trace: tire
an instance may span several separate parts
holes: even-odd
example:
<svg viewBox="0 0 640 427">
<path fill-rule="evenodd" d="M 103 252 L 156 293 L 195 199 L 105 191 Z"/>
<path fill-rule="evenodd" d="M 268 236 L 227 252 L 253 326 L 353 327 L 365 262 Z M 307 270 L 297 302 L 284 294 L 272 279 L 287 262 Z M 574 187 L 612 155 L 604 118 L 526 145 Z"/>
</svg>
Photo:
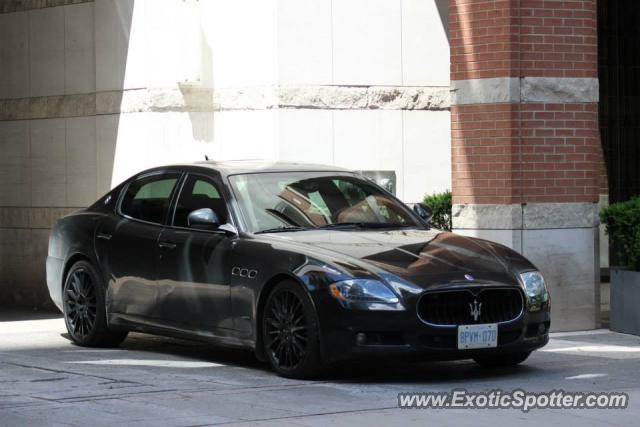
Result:
<svg viewBox="0 0 640 427">
<path fill-rule="evenodd" d="M 519 352 L 515 353 L 507 353 L 498 355 L 478 357 L 473 358 L 474 361 L 480 365 L 486 367 L 505 367 L 514 366 L 519 364 L 525 361 L 529 356 L 532 352 Z"/>
<path fill-rule="evenodd" d="M 118 346 L 126 337 L 129 331 L 112 331 L 108 328 L 106 317 L 104 288 L 96 271 L 88 261 L 77 261 L 70 269 L 65 280 L 63 291 L 63 309 L 66 328 L 73 342 L 81 346 L 94 347 L 105 347 Z"/>
<path fill-rule="evenodd" d="M 324 373 L 323 366 L 320 355 L 319 330 L 315 309 L 308 295 L 299 284 L 291 281 L 284 281 L 277 285 L 267 297 L 261 319 L 262 341 L 264 353 L 275 372 L 284 377 L 300 379 L 318 377 Z"/>
</svg>

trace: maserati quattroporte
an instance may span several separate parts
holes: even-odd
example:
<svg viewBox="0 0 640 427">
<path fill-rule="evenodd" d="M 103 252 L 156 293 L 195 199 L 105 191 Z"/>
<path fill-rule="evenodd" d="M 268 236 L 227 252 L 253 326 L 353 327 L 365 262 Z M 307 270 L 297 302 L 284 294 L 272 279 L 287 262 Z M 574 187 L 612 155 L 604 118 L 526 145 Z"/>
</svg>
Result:
<svg viewBox="0 0 640 427">
<path fill-rule="evenodd" d="M 281 375 L 292 377 L 316 376 L 325 367 L 347 359 L 378 355 L 427 359 L 473 359 L 482 365 L 515 365 L 525 360 L 532 351 L 548 343 L 550 298 L 542 275 L 526 258 L 502 245 L 438 230 L 429 225 L 430 209 L 419 203 L 410 208 L 394 196 L 359 174 L 327 166 L 240 161 L 236 162 L 209 162 L 153 168 L 126 180 L 89 207 L 62 218 L 55 224 L 50 237 L 47 262 L 47 282 L 52 299 L 63 312 L 69 335 L 76 344 L 87 346 L 117 345 L 132 331 L 204 340 L 214 344 L 249 348 Z"/>
</svg>

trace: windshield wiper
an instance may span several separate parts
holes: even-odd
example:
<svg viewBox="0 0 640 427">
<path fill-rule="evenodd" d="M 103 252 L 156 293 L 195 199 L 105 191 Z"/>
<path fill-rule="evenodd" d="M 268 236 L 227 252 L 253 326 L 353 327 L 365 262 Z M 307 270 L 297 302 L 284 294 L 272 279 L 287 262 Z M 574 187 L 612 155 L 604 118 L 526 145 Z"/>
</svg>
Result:
<svg viewBox="0 0 640 427">
<path fill-rule="evenodd" d="M 352 228 L 374 229 L 381 228 L 403 228 L 412 227 L 412 225 L 389 223 L 384 223 L 362 222 L 340 222 L 336 223 L 329 224 L 319 227 L 321 229 L 329 229 Z"/>
<path fill-rule="evenodd" d="M 302 227 L 296 226 L 281 226 L 273 228 L 258 231 L 253 234 L 257 234 L 272 233 L 285 232 L 291 232 L 309 230 L 309 228 Z"/>
</svg>

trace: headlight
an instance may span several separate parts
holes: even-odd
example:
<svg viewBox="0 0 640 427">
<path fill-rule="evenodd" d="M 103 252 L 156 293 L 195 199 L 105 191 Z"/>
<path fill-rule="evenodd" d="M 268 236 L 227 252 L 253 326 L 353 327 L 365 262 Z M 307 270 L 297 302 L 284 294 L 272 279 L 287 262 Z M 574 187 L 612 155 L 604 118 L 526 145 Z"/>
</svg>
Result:
<svg viewBox="0 0 640 427">
<path fill-rule="evenodd" d="M 530 310 L 535 311 L 540 309 L 542 304 L 546 303 L 549 299 L 549 296 L 544 279 L 540 272 L 535 271 L 519 274 L 525 287 Z"/>
<path fill-rule="evenodd" d="M 367 279 L 350 279 L 331 284 L 329 288 L 332 296 L 341 301 L 352 302 L 395 304 L 399 302 L 398 298 L 386 285 L 379 281 Z"/>
</svg>

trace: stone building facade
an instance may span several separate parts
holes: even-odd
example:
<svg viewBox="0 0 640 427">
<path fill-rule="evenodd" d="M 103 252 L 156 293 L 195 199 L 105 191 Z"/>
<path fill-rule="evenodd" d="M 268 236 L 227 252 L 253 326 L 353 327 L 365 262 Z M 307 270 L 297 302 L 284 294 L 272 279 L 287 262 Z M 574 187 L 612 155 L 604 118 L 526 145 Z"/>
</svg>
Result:
<svg viewBox="0 0 640 427">
<path fill-rule="evenodd" d="M 397 195 L 407 202 L 418 202 L 425 194 L 452 189 L 454 196 L 454 226 L 457 232 L 496 240 L 525 254 L 537 264 L 548 279 L 553 300 L 554 330 L 587 329 L 597 326 L 599 264 L 597 202 L 606 189 L 598 128 L 597 12 L 595 0 L 7 0 L 0 5 L 0 303 L 40 306 L 47 298 L 43 280 L 48 231 L 57 217 L 86 205 L 136 171 L 159 164 L 214 159 L 261 158 L 334 164 L 352 169 L 395 172 Z"/>
<path fill-rule="evenodd" d="M 44 284 L 44 263 L 49 229 L 57 217 L 87 205 L 133 173 L 154 165 L 203 160 L 205 155 L 215 159 L 262 158 L 333 164 L 358 170 L 395 171 L 397 195 L 408 201 L 419 201 L 425 194 L 450 189 L 449 45 L 447 39 L 447 1 L 397 0 L 7 0 L 0 3 L 0 304 L 39 305 L 48 300 Z"/>
</svg>

